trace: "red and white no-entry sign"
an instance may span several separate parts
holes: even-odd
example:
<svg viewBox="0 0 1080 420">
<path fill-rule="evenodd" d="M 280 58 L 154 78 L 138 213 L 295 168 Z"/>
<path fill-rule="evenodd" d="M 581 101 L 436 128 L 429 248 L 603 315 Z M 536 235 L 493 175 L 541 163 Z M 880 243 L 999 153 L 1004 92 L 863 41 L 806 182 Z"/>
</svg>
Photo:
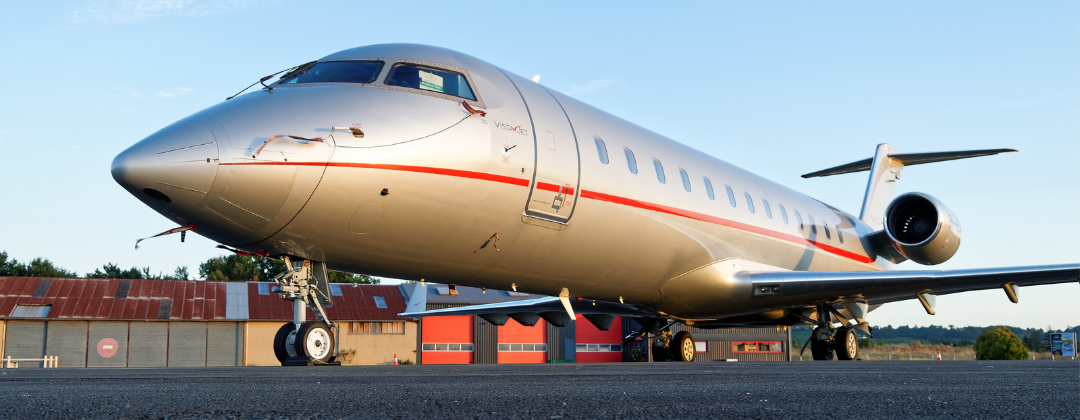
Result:
<svg viewBox="0 0 1080 420">
<path fill-rule="evenodd" d="M 105 338 L 98 342 L 97 349 L 99 355 L 105 358 L 109 358 L 113 356 L 117 353 L 118 349 L 118 344 L 116 340 L 112 338 Z"/>
</svg>

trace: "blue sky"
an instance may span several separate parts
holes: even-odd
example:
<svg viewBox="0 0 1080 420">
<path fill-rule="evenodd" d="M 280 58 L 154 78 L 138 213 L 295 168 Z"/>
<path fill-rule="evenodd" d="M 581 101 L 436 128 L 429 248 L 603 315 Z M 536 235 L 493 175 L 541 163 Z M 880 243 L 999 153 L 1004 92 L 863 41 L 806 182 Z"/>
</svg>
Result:
<svg viewBox="0 0 1080 420">
<path fill-rule="evenodd" d="M 905 152 L 1014 147 L 1021 153 L 906 168 L 896 192 L 923 191 L 940 198 L 959 215 L 964 227 L 963 245 L 945 269 L 1080 262 L 1080 71 L 1080 6 L 1075 0 L 1028 3 L 987 2 L 812 2 L 672 2 L 660 7 L 654 2 L 531 2 L 520 7 L 486 2 L 399 2 L 134 0 L 112 1 L 0 2 L 0 80 L 4 81 L 0 101 L 0 177 L 6 181 L 0 204 L 0 248 L 21 261 L 41 256 L 84 274 L 106 262 L 168 272 L 184 264 L 195 274 L 199 262 L 222 253 L 202 237 L 155 239 L 135 252 L 134 240 L 174 227 L 115 184 L 108 170 L 112 157 L 136 141 L 173 122 L 218 102 L 264 75 L 347 48 L 385 42 L 425 43 L 463 51 L 525 76 L 542 75 L 540 83 L 857 215 L 866 181 L 865 173 L 804 180 L 798 175 L 871 156 L 877 143 L 888 142 Z M 1080 325 L 1080 284 L 1024 288 L 1019 306 L 1009 303 L 1001 290 L 939 297 L 937 316 L 927 316 L 915 301 L 889 305 L 873 312 L 871 322 L 884 325 L 1010 325 L 1036 327 Z M 900 269 L 922 268 L 907 262 Z"/>
</svg>

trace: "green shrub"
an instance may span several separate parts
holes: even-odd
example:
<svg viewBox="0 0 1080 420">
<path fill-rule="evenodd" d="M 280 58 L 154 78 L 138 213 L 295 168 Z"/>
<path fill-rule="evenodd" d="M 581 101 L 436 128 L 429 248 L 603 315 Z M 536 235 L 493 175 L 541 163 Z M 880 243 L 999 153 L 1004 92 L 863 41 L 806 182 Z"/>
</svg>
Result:
<svg viewBox="0 0 1080 420">
<path fill-rule="evenodd" d="M 996 326 L 988 329 L 981 333 L 977 338 L 974 346 L 977 360 L 1024 360 L 1029 358 L 1028 350 L 1018 336 L 1005 326 Z"/>
<path fill-rule="evenodd" d="M 405 359 L 401 361 L 400 360 L 400 365 L 412 365 L 415 363 L 409 359 Z"/>
</svg>

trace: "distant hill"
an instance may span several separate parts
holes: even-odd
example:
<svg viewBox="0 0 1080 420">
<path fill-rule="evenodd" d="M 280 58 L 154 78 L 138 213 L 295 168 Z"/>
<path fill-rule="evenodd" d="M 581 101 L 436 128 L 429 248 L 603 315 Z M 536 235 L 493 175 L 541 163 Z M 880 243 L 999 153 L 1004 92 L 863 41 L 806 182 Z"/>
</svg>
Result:
<svg viewBox="0 0 1080 420">
<path fill-rule="evenodd" d="M 888 326 L 873 326 L 874 341 L 895 344 L 905 344 L 917 339 L 926 344 L 947 344 L 961 346 L 973 344 L 978 335 L 990 327 L 976 327 L 932 326 L 920 327 L 900 326 L 896 327 Z M 1080 326 L 1074 326 L 1061 330 L 1049 331 L 1042 329 L 1028 329 L 1009 326 L 1010 330 L 1017 334 L 1032 351 L 1046 351 L 1049 347 L 1049 332 L 1075 332 L 1080 338 Z M 810 337 L 813 328 L 809 326 L 798 326 L 792 329 L 792 344 L 800 346 Z"/>
</svg>

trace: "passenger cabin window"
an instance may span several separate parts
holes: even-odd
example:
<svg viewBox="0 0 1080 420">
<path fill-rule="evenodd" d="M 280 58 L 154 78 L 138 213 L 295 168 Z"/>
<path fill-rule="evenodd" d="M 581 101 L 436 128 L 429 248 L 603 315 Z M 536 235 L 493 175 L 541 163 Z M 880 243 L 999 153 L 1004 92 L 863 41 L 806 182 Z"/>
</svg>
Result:
<svg viewBox="0 0 1080 420">
<path fill-rule="evenodd" d="M 607 149 L 605 144 L 603 140 L 598 137 L 594 137 L 594 139 L 598 153 L 599 159 L 602 164 L 607 165 L 609 164 L 609 159 Z"/>
<path fill-rule="evenodd" d="M 658 159 L 653 159 L 654 167 L 655 168 L 658 181 L 662 184 L 666 184 L 666 177 L 661 163 Z"/>
<path fill-rule="evenodd" d="M 763 207 L 766 213 L 766 215 L 768 219 L 772 219 L 773 218 L 770 204 L 767 199 L 763 199 Z"/>
<path fill-rule="evenodd" d="M 823 221 L 822 226 L 823 224 L 823 230 L 827 239 L 831 239 L 831 235 L 828 227 L 827 222 Z"/>
<path fill-rule="evenodd" d="M 836 230 L 838 238 L 841 244 L 845 243 L 844 242 L 842 231 L 838 226 L 836 229 Z"/>
<path fill-rule="evenodd" d="M 713 187 L 710 180 L 706 177 L 703 178 L 706 187 L 706 191 L 709 199 L 711 200 L 715 200 L 715 197 Z"/>
<path fill-rule="evenodd" d="M 737 204 L 735 196 L 730 186 L 725 185 L 726 192 L 729 199 L 729 203 L 731 207 L 736 208 Z"/>
<path fill-rule="evenodd" d="M 475 101 L 475 97 L 465 77 L 458 73 L 440 69 L 408 63 L 397 63 L 391 70 L 386 82 L 387 85 L 405 87 L 442 93 Z"/>
<path fill-rule="evenodd" d="M 691 186 L 689 177 L 687 173 L 684 169 L 680 168 L 679 170 L 682 181 L 683 186 L 685 191 L 687 192 L 691 192 Z"/>
<path fill-rule="evenodd" d="M 348 61 L 336 61 L 320 62 L 297 74 L 290 76 L 278 83 L 285 84 L 310 83 L 373 83 L 379 74 L 384 63 L 380 61 L 362 61 L 350 60 Z"/>
<path fill-rule="evenodd" d="M 638 174 L 638 168 L 635 156 L 633 152 L 629 148 L 624 148 L 624 152 L 626 157 L 629 171 L 633 174 Z"/>
<path fill-rule="evenodd" d="M 815 236 L 817 234 L 817 230 L 814 219 L 811 215 L 808 215 L 808 219 L 811 231 Z"/>
<path fill-rule="evenodd" d="M 748 209 L 751 214 L 755 213 L 755 207 L 753 201 L 753 200 L 750 194 L 744 192 L 745 199 L 748 207 Z"/>
<path fill-rule="evenodd" d="M 782 218 L 784 225 L 789 224 L 788 216 L 787 215 L 786 210 L 782 204 L 778 204 L 778 205 Z"/>
<path fill-rule="evenodd" d="M 804 230 L 804 225 L 803 220 L 800 213 L 796 210 L 794 211 L 798 224 L 799 230 Z"/>
</svg>

